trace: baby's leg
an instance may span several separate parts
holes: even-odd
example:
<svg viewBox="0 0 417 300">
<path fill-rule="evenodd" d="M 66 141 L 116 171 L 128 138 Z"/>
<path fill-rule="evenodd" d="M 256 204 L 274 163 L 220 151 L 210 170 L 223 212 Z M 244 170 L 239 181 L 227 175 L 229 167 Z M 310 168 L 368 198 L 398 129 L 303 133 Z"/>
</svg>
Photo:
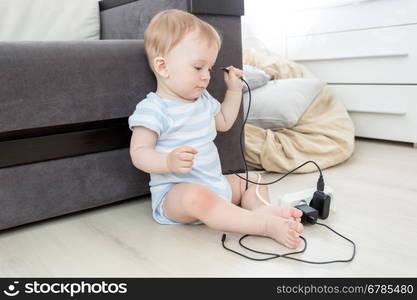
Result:
<svg viewBox="0 0 417 300">
<path fill-rule="evenodd" d="M 235 175 L 226 175 L 225 177 L 227 178 L 232 188 L 232 192 L 233 194 L 232 198 L 234 203 L 246 209 L 259 212 L 276 215 L 285 218 L 290 218 L 300 222 L 302 214 L 300 210 L 293 208 L 286 208 L 275 206 L 268 206 L 260 199 L 256 193 L 256 189 L 257 185 L 252 183 L 248 183 L 248 188 L 246 191 L 246 181 L 242 179 Z M 259 185 L 259 194 L 267 203 L 271 203 L 268 185 Z M 248 179 L 254 182 L 258 182 L 258 174 L 249 173 L 249 177 Z M 239 175 L 245 178 L 246 174 L 245 173 L 240 173 Z M 264 183 L 264 180 L 260 181 Z"/>
<path fill-rule="evenodd" d="M 175 222 L 187 223 L 199 220 L 203 222 L 211 228 L 220 231 L 233 232 L 237 233 L 267 236 L 290 248 L 297 248 L 300 242 L 299 234 L 303 231 L 303 226 L 298 222 L 290 219 L 286 219 L 272 215 L 244 209 L 224 200 L 205 187 L 197 184 L 189 184 L 181 183 L 174 186 L 167 194 L 163 207 L 164 215 Z"/>
</svg>

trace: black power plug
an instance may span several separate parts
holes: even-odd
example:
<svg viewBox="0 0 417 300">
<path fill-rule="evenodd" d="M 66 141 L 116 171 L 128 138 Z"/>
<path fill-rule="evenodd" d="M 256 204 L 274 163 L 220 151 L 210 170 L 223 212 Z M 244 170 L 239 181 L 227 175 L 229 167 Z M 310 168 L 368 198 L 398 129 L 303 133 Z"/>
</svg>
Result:
<svg viewBox="0 0 417 300">
<path fill-rule="evenodd" d="M 318 214 L 321 219 L 325 219 L 329 216 L 330 208 L 330 203 L 331 199 L 330 196 L 323 192 L 324 191 L 317 190 L 314 194 L 312 199 L 309 204 L 311 207 L 315 208 L 318 212 Z"/>
<path fill-rule="evenodd" d="M 229 70 L 225 67 L 221 67 L 220 69 L 227 73 L 229 73 Z M 239 78 L 244 82 L 246 81 L 244 80 L 243 77 Z M 249 87 L 249 84 L 248 86 L 247 81 L 246 83 L 247 87 Z"/>
<path fill-rule="evenodd" d="M 294 207 L 302 211 L 303 214 L 301 218 L 301 222 L 305 224 L 306 223 L 315 224 L 318 218 L 319 213 L 318 212 L 315 208 L 309 206 L 309 205 L 304 204 L 302 205 L 298 205 Z"/>
</svg>

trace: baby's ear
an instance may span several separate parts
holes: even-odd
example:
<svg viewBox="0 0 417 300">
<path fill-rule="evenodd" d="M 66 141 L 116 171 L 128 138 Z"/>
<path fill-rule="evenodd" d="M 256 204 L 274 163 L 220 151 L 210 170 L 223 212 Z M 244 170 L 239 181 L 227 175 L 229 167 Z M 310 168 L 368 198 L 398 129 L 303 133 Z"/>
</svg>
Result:
<svg viewBox="0 0 417 300">
<path fill-rule="evenodd" d="M 169 74 L 168 73 L 168 69 L 167 67 L 165 58 L 159 56 L 153 59 L 153 66 L 156 73 L 160 76 L 164 78 L 168 78 Z"/>
</svg>

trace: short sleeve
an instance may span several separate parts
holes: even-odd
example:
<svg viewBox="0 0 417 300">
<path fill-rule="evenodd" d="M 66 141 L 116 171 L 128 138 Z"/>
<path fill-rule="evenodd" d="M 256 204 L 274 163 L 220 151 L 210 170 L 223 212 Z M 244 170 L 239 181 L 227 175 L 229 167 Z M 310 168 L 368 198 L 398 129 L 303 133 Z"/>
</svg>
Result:
<svg viewBox="0 0 417 300">
<path fill-rule="evenodd" d="M 211 111 L 213 116 L 215 116 L 219 113 L 221 109 L 221 105 L 219 101 L 210 95 L 206 89 L 201 96 L 206 99 L 209 102 L 210 106 L 210 111 Z"/>
<path fill-rule="evenodd" d="M 134 126 L 142 126 L 147 128 L 155 132 L 160 136 L 161 136 L 164 131 L 165 125 L 166 124 L 165 117 L 160 107 L 155 103 L 154 103 L 148 99 L 145 99 L 138 103 L 134 112 L 128 119 L 129 127 L 132 131 Z"/>
</svg>

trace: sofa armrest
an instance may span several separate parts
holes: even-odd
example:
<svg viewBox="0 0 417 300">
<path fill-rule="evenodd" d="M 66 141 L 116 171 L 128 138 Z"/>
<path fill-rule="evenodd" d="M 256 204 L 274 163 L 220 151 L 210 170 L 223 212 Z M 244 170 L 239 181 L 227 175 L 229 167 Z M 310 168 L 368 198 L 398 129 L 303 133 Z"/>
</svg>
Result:
<svg viewBox="0 0 417 300">
<path fill-rule="evenodd" d="M 134 1 L 130 0 L 105 0 L 100 2 L 101 11 L 100 15 L 101 23 L 101 39 L 143 39 L 144 30 L 154 15 L 163 10 L 172 9 L 180 9 L 198 15 L 238 16 L 239 17 L 244 14 L 244 4 L 243 0 L 209 0 L 157 0 L 159 1 L 147 0 Z M 218 27 L 218 30 L 222 31 L 227 30 L 227 28 Z"/>
<path fill-rule="evenodd" d="M 160 11 L 168 9 L 179 9 L 187 11 L 188 9 L 188 0 L 160 0 L 156 1 L 152 0 L 140 0 L 113 7 L 112 8 L 101 11 L 100 15 L 101 27 L 101 39 L 143 39 L 145 29 L 153 16 Z"/>
<path fill-rule="evenodd" d="M 139 0 L 99 0 L 99 5 L 100 11 L 102 11 L 113 8 L 119 6 L 124 5 L 128 3 L 137 1 Z"/>
</svg>

